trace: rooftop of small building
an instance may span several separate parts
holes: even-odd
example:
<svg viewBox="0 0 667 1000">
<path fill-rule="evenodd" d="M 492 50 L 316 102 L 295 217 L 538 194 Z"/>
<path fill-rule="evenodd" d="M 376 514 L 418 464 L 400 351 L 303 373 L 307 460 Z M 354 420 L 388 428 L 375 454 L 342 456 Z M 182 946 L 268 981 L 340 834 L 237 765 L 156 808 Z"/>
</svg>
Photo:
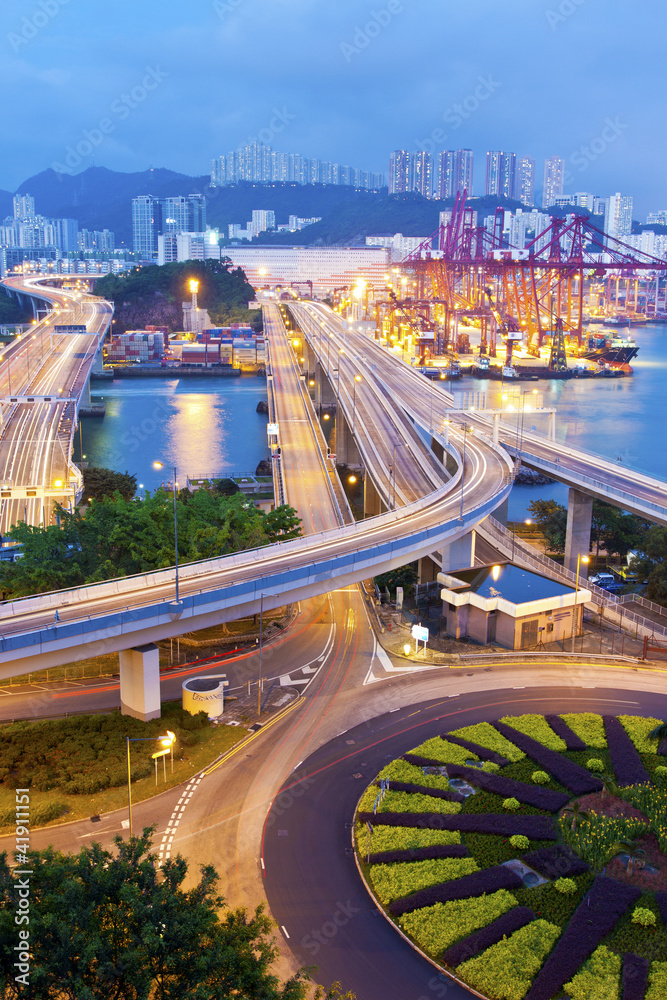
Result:
<svg viewBox="0 0 667 1000">
<path fill-rule="evenodd" d="M 486 599 L 500 597 L 515 605 L 568 595 L 574 593 L 574 588 L 560 583 L 539 574 L 508 563 L 496 564 L 456 571 L 455 576 L 440 575 L 439 579 L 448 590 L 459 592 L 471 591 Z M 587 581 L 582 580 L 583 587 Z"/>
</svg>

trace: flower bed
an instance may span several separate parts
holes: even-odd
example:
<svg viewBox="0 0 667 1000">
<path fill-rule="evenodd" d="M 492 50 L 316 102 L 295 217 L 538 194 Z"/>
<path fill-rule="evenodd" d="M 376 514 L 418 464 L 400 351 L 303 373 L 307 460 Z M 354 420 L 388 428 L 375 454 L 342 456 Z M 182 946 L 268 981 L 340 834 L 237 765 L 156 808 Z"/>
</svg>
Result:
<svg viewBox="0 0 667 1000">
<path fill-rule="evenodd" d="M 550 749 L 528 736 L 515 730 L 501 722 L 497 722 L 495 726 L 501 735 L 514 741 L 519 749 L 539 764 L 576 796 L 601 789 L 601 780 L 560 754 Z"/>
<path fill-rule="evenodd" d="M 614 716 L 603 716 L 608 745 L 615 776 L 619 785 L 625 786 L 645 783 L 649 781 L 649 776 L 638 753 L 636 748 L 619 719 Z"/>
<path fill-rule="evenodd" d="M 589 892 L 575 912 L 568 926 L 536 977 L 526 996 L 526 1000 L 551 1000 L 565 984 L 570 981 L 582 965 L 592 954 L 601 941 L 613 928 L 618 920 L 640 896 L 640 891 L 603 877 L 598 877 Z"/>
<path fill-rule="evenodd" d="M 469 935 L 461 941 L 447 949 L 442 955 L 442 961 L 451 967 L 455 967 L 470 959 L 536 919 L 534 912 L 530 908 L 517 906 L 484 927 Z"/>
<path fill-rule="evenodd" d="M 569 795 L 542 788 L 536 785 L 530 785 L 496 774 L 488 774 L 477 769 L 458 765 L 450 765 L 447 770 L 451 777 L 461 777 L 471 784 L 504 797 L 511 796 L 526 804 L 552 812 L 556 812 L 563 808 L 569 801 Z"/>
<path fill-rule="evenodd" d="M 655 754 L 658 750 L 658 741 L 654 739 L 648 739 L 648 734 L 654 729 L 662 724 L 662 720 L 657 719 L 624 715 L 620 715 L 618 719 L 632 741 L 636 749 L 641 753 L 648 753 Z"/>
<path fill-rule="evenodd" d="M 369 879 L 383 907 L 416 944 L 467 984 L 493 1000 L 640 1000 L 667 1000 L 667 903 L 659 844 L 667 845 L 667 788 L 660 787 L 661 775 L 617 790 L 581 766 L 591 757 L 601 757 L 608 773 L 613 759 L 619 780 L 644 774 L 640 751 L 652 772 L 659 757 L 643 743 L 655 720 L 605 718 L 590 714 L 543 717 L 531 715 L 468 727 L 425 742 L 380 773 L 391 785 L 374 815 L 378 789 L 372 784 L 360 800 L 355 836 L 360 855 L 371 862 Z M 646 859 L 647 872 L 616 860 L 620 840 L 641 842 L 628 848 Z M 454 779 L 462 779 L 480 790 L 459 802 L 452 802 Z M 422 766 L 446 767 L 447 774 L 423 774 Z M 485 762 L 483 768 L 465 765 L 458 754 Z M 547 785 L 533 779 L 538 767 L 551 776 Z M 531 870 L 547 880 L 535 886 Z M 519 859 L 527 868 L 509 866 Z M 563 752 L 553 749 L 562 740 Z"/>
<path fill-rule="evenodd" d="M 583 739 L 573 731 L 573 730 L 564 720 L 561 716 L 548 714 L 544 716 L 551 728 L 563 741 L 568 751 L 585 751 L 587 746 Z"/>
<path fill-rule="evenodd" d="M 452 881 L 422 889 L 392 902 L 388 909 L 393 916 L 401 916 L 414 910 L 453 900 L 460 900 L 472 896 L 480 896 L 484 893 L 492 893 L 501 889 L 510 890 L 519 888 L 522 884 L 521 878 L 509 868 L 502 865 L 465 875 Z"/>
</svg>

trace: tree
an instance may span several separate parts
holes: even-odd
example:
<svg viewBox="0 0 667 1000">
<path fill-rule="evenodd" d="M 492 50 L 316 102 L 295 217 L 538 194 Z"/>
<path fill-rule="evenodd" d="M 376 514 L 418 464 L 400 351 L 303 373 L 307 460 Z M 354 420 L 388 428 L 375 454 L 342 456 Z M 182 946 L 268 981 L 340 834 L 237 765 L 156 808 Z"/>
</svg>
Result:
<svg viewBox="0 0 667 1000">
<path fill-rule="evenodd" d="M 84 470 L 83 499 L 86 503 L 89 499 L 100 500 L 106 497 L 112 497 L 117 490 L 125 500 L 131 500 L 136 492 L 137 481 L 136 477 L 128 472 L 120 473 L 113 470 L 100 467 L 89 467 Z"/>
<path fill-rule="evenodd" d="M 632 560 L 631 569 L 639 574 L 639 579 L 647 581 L 647 596 L 652 600 L 667 606 L 667 528 L 660 526 L 653 526 L 647 532 L 641 543 L 642 554 Z"/>
<path fill-rule="evenodd" d="M 582 809 L 580 803 L 575 802 L 567 806 L 563 811 L 563 816 L 565 816 L 570 823 L 570 827 L 573 832 L 576 831 L 581 824 L 589 821 L 590 817 L 589 813 Z"/>
<path fill-rule="evenodd" d="M 157 856 L 150 851 L 152 829 L 145 828 L 142 836 L 126 841 L 117 835 L 114 850 L 106 850 L 96 843 L 82 848 L 78 854 L 65 854 L 52 849 L 28 852 L 25 867 L 30 869 L 30 988 L 27 992 L 15 982 L 16 944 L 20 943 L 19 926 L 15 925 L 16 887 L 5 856 L 0 854 L 0 996 L 6 999 L 28 995 L 36 1000 L 89 1000 L 117 998 L 128 1000 L 222 1000 L 233 996 L 240 1000 L 304 1000 L 310 993 L 307 970 L 302 969 L 282 984 L 272 970 L 278 951 L 272 935 L 273 924 L 260 906 L 253 912 L 228 909 L 216 890 L 218 877 L 213 866 L 201 866 L 199 879 L 190 889 L 183 888 L 189 867 L 180 855 L 157 866 Z M 337 983 L 328 993 L 318 988 L 314 994 L 321 999 L 341 997 Z"/>
<path fill-rule="evenodd" d="M 550 550 L 557 552 L 564 552 L 567 526 L 567 508 L 552 500 L 538 500 L 530 502 L 528 509 L 544 536 Z"/>
<path fill-rule="evenodd" d="M 609 555 L 618 554 L 621 559 L 625 558 L 629 550 L 641 543 L 649 527 L 648 523 L 635 515 L 623 511 L 612 505 L 596 500 L 593 505 L 593 516 L 598 532 L 598 552 L 600 542 Z"/>
</svg>

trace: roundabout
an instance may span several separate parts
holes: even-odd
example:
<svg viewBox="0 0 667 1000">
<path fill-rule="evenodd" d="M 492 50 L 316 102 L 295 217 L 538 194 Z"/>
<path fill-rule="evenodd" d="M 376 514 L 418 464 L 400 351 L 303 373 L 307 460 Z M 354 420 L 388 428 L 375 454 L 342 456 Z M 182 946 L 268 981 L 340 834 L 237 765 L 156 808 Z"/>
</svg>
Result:
<svg viewBox="0 0 667 1000">
<path fill-rule="evenodd" d="M 623 998 L 622 978 L 636 989 L 631 995 L 657 1000 L 664 996 L 666 899 L 662 886 L 665 837 L 664 813 L 646 817 L 653 795 L 624 803 L 629 816 L 604 817 L 598 800 L 617 801 L 616 785 L 639 785 L 664 780 L 654 771 L 667 762 L 644 743 L 653 719 L 667 715 L 667 697 L 646 692 L 554 689 L 479 692 L 411 706 L 371 719 L 331 740 L 298 767 L 274 801 L 265 826 L 262 861 L 269 904 L 293 953 L 303 965 L 316 966 L 318 982 L 339 979 L 361 999 L 489 996 L 510 1000 L 549 1000 L 557 996 Z M 641 845 L 649 834 L 663 850 L 650 856 Z M 626 853 L 610 849 L 618 840 L 627 843 Z M 645 723 L 632 723 L 625 716 L 648 716 Z M 594 930 L 581 934 L 580 922 Z M 356 867 L 368 881 L 369 895 Z"/>
</svg>

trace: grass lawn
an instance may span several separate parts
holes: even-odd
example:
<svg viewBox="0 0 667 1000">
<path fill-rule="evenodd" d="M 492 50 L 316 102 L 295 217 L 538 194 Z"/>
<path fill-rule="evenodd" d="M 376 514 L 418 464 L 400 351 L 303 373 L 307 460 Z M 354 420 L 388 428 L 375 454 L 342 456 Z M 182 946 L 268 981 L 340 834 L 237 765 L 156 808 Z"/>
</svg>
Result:
<svg viewBox="0 0 667 1000">
<path fill-rule="evenodd" d="M 171 774 L 169 758 L 166 762 L 167 772 L 166 785 L 163 779 L 162 763 L 158 760 L 158 784 L 156 788 L 154 773 L 147 777 L 132 782 L 132 801 L 134 805 L 147 799 L 186 780 L 246 736 L 246 729 L 239 727 L 220 725 L 216 727 L 208 726 L 196 732 L 200 739 L 195 745 L 179 749 L 174 757 L 174 774 Z M 58 819 L 45 825 L 52 826 L 109 812 L 127 806 L 127 784 L 115 787 L 104 789 L 92 794 L 65 794 L 58 787 L 44 792 L 32 791 L 30 795 L 31 821 L 33 828 L 39 824 L 39 811 L 62 802 L 69 810 Z M 13 812 L 15 808 L 15 791 L 2 785 L 0 789 L 0 818 L 8 811 Z M 10 825 L 0 825 L 0 834 L 11 833 L 14 823 Z M 145 750 L 149 760 L 153 748 Z"/>
</svg>

